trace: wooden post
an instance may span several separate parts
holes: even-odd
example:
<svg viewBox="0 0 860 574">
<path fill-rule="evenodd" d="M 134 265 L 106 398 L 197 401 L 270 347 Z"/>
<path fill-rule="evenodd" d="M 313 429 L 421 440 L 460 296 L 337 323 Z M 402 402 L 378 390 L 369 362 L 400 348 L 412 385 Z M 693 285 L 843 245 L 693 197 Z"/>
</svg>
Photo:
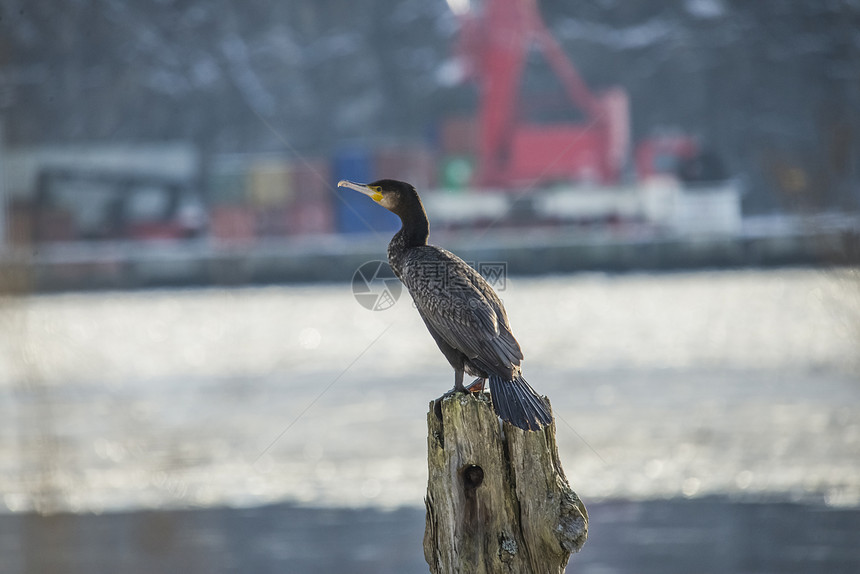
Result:
<svg viewBox="0 0 860 574">
<path fill-rule="evenodd" d="M 579 550 L 587 538 L 587 512 L 583 504 L 567 483 L 558 457 L 554 424 L 537 432 L 523 431 L 507 423 L 501 424 L 493 410 L 488 396 L 481 394 L 456 394 L 441 402 L 441 420 L 435 415 L 432 402 L 428 416 L 428 457 L 429 475 L 426 499 L 425 558 L 433 574 L 551 574 L 564 572 L 570 554 Z"/>
</svg>

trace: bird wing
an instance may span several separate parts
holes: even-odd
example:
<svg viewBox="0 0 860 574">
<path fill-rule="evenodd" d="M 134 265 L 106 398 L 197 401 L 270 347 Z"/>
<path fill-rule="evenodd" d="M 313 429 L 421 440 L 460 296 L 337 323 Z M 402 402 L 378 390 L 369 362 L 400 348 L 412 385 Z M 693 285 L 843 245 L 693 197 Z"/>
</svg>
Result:
<svg viewBox="0 0 860 574">
<path fill-rule="evenodd" d="M 519 365 L 523 356 L 517 342 L 511 333 L 501 301 L 484 278 L 461 259 L 447 251 L 431 246 L 414 249 L 404 262 L 401 278 L 412 296 L 421 315 L 446 343 L 473 359 L 478 359 L 492 369 L 496 367 L 508 370 L 515 365 Z"/>
</svg>

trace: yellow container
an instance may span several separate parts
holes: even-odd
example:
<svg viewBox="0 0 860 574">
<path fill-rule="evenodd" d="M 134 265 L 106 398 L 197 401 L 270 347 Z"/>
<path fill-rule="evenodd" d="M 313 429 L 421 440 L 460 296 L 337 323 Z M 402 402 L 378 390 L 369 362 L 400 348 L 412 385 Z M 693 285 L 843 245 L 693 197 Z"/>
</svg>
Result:
<svg viewBox="0 0 860 574">
<path fill-rule="evenodd" d="M 252 163 L 248 172 L 246 190 L 249 204 L 255 207 L 268 207 L 285 205 L 291 202 L 294 194 L 292 172 L 291 165 L 285 160 L 260 160 Z"/>
</svg>

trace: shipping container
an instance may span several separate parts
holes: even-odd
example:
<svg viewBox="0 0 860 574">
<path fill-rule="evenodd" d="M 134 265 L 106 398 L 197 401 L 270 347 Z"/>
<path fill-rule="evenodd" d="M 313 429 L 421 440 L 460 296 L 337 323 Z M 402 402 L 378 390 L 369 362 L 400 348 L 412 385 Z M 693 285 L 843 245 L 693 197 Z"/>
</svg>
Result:
<svg viewBox="0 0 860 574">
<path fill-rule="evenodd" d="M 331 163 L 327 160 L 319 158 L 303 158 L 292 165 L 292 185 L 294 192 L 294 199 L 287 214 L 287 232 L 291 235 L 299 235 L 332 233 L 334 229 L 334 218 L 332 210 L 336 183 L 332 182 L 331 171 Z"/>
<path fill-rule="evenodd" d="M 263 209 L 259 208 L 254 209 L 256 234 L 261 237 L 282 237 L 287 235 L 289 231 L 289 214 L 294 206 L 287 206 L 279 205 Z"/>
<path fill-rule="evenodd" d="M 297 202 L 292 206 L 288 214 L 288 232 L 293 235 L 324 234 L 332 233 L 334 229 L 332 207 L 328 197 L 324 197 L 317 200 L 310 199 Z"/>
<path fill-rule="evenodd" d="M 249 205 L 261 208 L 269 208 L 287 205 L 292 201 L 294 194 L 291 162 L 281 159 L 272 158 L 253 161 L 249 166 L 246 179 L 246 195 Z"/>
<path fill-rule="evenodd" d="M 247 178 L 247 158 L 239 156 L 218 156 L 213 159 L 207 180 L 207 203 L 211 205 L 244 205 L 246 197 L 245 188 Z"/>
<path fill-rule="evenodd" d="M 334 192 L 337 179 L 333 181 L 331 163 L 327 159 L 315 158 L 304 158 L 293 162 L 291 171 L 292 179 L 292 187 L 295 199 L 305 201 L 317 201 L 323 199 L 330 201 Z"/>
<path fill-rule="evenodd" d="M 248 242 L 253 241 L 256 235 L 256 222 L 255 213 L 249 208 L 238 206 L 217 206 L 211 209 L 210 218 L 210 231 L 212 236 L 218 240 L 234 242 Z"/>
</svg>

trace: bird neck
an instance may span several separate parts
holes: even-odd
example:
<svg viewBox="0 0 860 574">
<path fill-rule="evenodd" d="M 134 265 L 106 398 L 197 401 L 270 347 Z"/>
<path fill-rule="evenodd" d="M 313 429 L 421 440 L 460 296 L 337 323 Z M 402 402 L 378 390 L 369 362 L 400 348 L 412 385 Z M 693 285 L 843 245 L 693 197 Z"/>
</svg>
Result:
<svg viewBox="0 0 860 574">
<path fill-rule="evenodd" d="M 407 197 L 395 212 L 401 220 L 401 228 L 395 236 L 400 238 L 398 243 L 405 249 L 426 245 L 429 234 L 429 221 L 421 201 L 417 194 L 413 191 L 412 195 Z"/>
<path fill-rule="evenodd" d="M 416 206 L 405 213 L 399 214 L 401 221 L 401 228 L 394 236 L 389 244 L 388 251 L 389 261 L 396 273 L 399 269 L 400 261 L 407 251 L 413 248 L 426 245 L 429 234 L 429 221 L 419 199 Z"/>
</svg>

